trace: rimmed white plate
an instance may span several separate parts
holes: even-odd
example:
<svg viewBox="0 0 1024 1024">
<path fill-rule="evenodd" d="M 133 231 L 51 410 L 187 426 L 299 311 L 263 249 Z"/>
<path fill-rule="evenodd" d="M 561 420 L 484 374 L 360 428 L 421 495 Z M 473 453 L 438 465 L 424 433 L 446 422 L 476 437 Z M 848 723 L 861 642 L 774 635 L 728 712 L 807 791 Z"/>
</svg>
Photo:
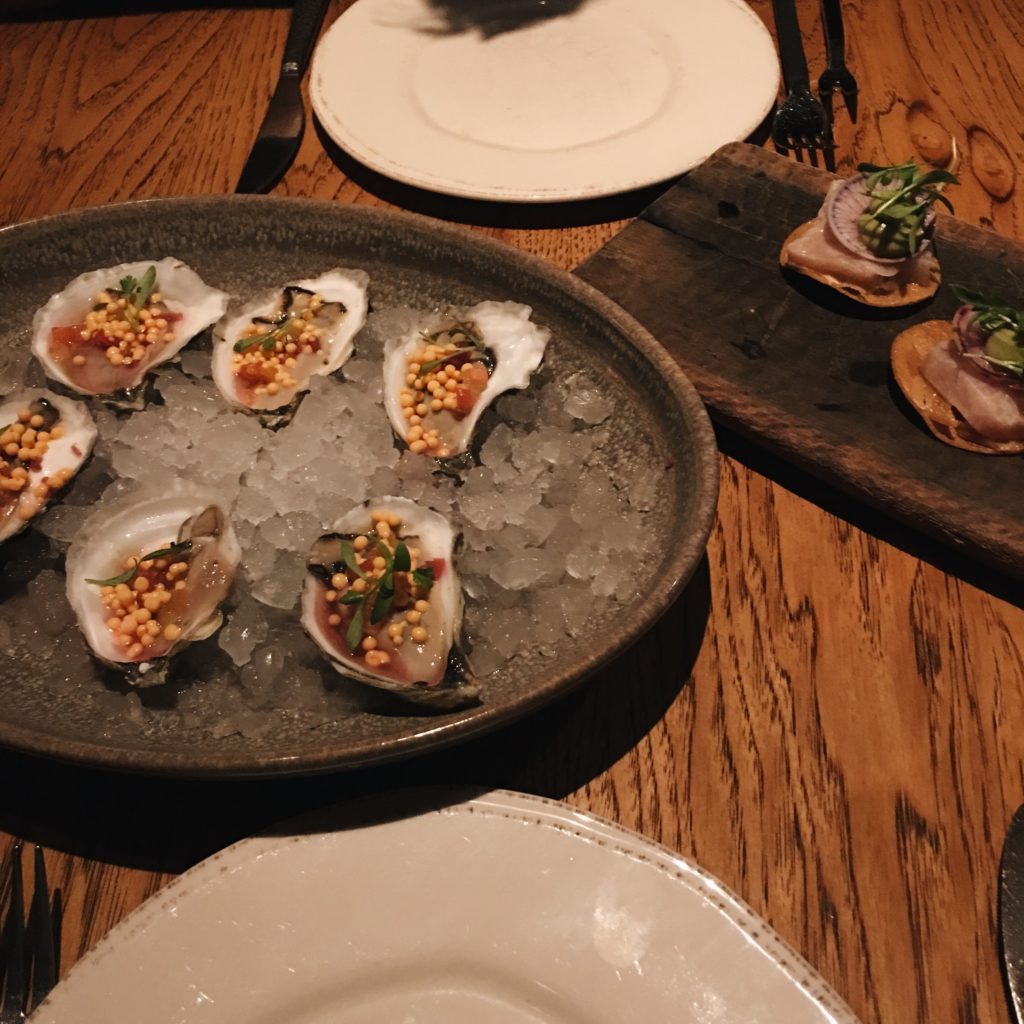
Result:
<svg viewBox="0 0 1024 1024">
<path fill-rule="evenodd" d="M 312 107 L 331 138 L 364 164 L 399 181 L 443 193 L 488 200 L 546 202 L 600 197 L 663 181 L 698 165 L 722 144 L 746 138 L 768 113 L 778 90 L 779 71 L 775 48 L 761 20 L 739 0 L 436 0 L 358 0 L 331 26 L 316 50 L 311 78 Z M 489 35 L 478 27 L 453 32 L 438 12 L 445 7 L 459 10 L 466 20 L 495 18 L 495 12 L 523 22 L 520 27 Z"/>
<path fill-rule="evenodd" d="M 33 1017 L 34 1024 L 108 1024 L 113 1019 L 140 1024 L 561 1024 L 621 1024 L 625 1021 L 719 1024 L 857 1024 L 851 1012 L 803 960 L 718 882 L 684 859 L 630 832 L 557 803 L 507 792 L 476 794 L 434 792 L 375 809 L 374 824 L 352 813 L 290 836 L 265 836 L 242 841 L 197 866 L 143 905 L 78 964 Z"/>
</svg>

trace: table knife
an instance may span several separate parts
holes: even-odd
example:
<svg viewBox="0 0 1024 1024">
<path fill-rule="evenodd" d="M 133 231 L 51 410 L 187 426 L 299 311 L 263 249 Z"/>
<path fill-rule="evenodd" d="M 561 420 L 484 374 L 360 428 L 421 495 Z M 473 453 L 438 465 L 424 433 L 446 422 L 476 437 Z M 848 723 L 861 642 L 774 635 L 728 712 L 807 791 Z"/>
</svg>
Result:
<svg viewBox="0 0 1024 1024">
<path fill-rule="evenodd" d="M 1019 1024 L 1024 1024 L 1024 805 L 1015 814 L 1004 842 L 1000 869 L 999 912 L 1004 969 L 1014 1012 L 1014 1020 Z"/>
<path fill-rule="evenodd" d="M 263 193 L 272 188 L 290 166 L 298 150 L 304 130 L 305 114 L 301 92 L 301 81 L 309 62 L 311 52 L 326 10 L 327 0 L 296 0 L 282 61 L 279 78 L 268 109 L 235 191 L 239 193 Z"/>
</svg>

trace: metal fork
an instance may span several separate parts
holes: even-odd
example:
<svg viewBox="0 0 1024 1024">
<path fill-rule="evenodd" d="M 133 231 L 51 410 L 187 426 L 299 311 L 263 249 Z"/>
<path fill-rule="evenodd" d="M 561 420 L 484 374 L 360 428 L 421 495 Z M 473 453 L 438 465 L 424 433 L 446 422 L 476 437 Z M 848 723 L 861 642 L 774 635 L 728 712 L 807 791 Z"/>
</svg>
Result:
<svg viewBox="0 0 1024 1024">
<path fill-rule="evenodd" d="M 812 162 L 816 162 L 817 153 L 821 152 L 829 169 L 834 169 L 834 143 L 830 123 L 823 106 L 811 92 L 809 74 L 794 0 L 772 0 L 784 78 L 787 95 L 777 111 L 772 124 L 772 139 L 779 152 L 796 151 L 799 157 L 805 151 Z"/>
<path fill-rule="evenodd" d="M 850 120 L 856 124 L 857 116 L 858 86 L 856 80 L 845 64 L 845 35 L 841 5 L 841 0 L 822 0 L 822 18 L 826 44 L 827 64 L 818 81 L 819 94 L 831 124 L 833 99 L 836 90 L 842 91 Z"/>
<path fill-rule="evenodd" d="M 5 918 L 0 935 L 0 1024 L 20 1024 L 43 1000 L 56 983 L 58 971 L 59 945 L 55 924 L 60 914 L 60 890 L 55 890 L 52 901 L 49 893 L 42 850 L 37 844 L 34 848 L 34 885 L 27 924 L 25 919 L 22 865 L 22 844 L 20 840 L 15 844 L 10 876 L 10 885 Z"/>
</svg>

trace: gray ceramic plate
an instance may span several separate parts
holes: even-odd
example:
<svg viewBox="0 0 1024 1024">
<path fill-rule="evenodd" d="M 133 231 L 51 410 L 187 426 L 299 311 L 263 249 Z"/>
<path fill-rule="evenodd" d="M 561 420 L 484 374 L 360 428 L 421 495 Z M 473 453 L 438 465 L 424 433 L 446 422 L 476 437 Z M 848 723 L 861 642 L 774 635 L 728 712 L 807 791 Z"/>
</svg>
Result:
<svg viewBox="0 0 1024 1024">
<path fill-rule="evenodd" d="M 14 670 L 9 659 L 0 659 L 0 742 L 11 747 L 69 760 L 129 770 L 198 776 L 313 772 L 391 760 L 456 742 L 521 716 L 568 690 L 633 642 L 657 620 L 690 577 L 703 552 L 714 513 L 717 488 L 717 456 L 711 427 L 696 392 L 656 341 L 616 305 L 581 281 L 536 259 L 472 233 L 423 218 L 337 204 L 259 197 L 213 197 L 150 201 L 74 212 L 0 230 L 0 307 L 11 312 L 0 326 L 0 346 L 28 346 L 32 310 L 84 269 L 170 254 L 187 261 L 212 285 L 242 294 L 338 265 L 363 267 L 371 276 L 371 303 L 429 308 L 439 304 L 510 298 L 534 306 L 534 317 L 554 331 L 547 367 L 556 377 L 586 367 L 619 406 L 612 442 L 625 462 L 646 461 L 659 473 L 660 500 L 648 516 L 658 536 L 669 538 L 660 560 L 643 567 L 643 597 L 608 616 L 592 618 L 578 635 L 563 638 L 542 656 L 519 655 L 487 678 L 483 704 L 459 712 L 427 716 L 376 695 L 316 729 L 279 717 L 271 729 L 214 737 L 208 728 L 169 715 L 173 727 L 140 729 L 120 694 L 54 686 L 41 656 L 36 671 Z M 4 613 L 3 595 L 17 594 L 19 570 L 14 558 L 34 549 L 31 530 L 0 561 L 6 581 L 0 592 L 0 639 L 33 627 Z"/>
</svg>

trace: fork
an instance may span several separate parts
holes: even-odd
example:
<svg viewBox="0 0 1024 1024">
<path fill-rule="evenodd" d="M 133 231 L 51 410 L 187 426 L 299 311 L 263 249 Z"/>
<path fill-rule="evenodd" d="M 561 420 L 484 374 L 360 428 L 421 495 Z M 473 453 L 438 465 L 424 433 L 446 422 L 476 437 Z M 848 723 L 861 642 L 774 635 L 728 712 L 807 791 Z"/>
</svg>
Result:
<svg viewBox="0 0 1024 1024">
<path fill-rule="evenodd" d="M 828 169 L 834 169 L 834 143 L 830 123 L 823 105 L 811 92 L 809 74 L 794 0 L 772 0 L 787 95 L 775 114 L 772 126 L 772 140 L 780 152 L 797 151 L 798 155 L 805 151 L 814 163 L 819 152 L 823 153 Z"/>
<path fill-rule="evenodd" d="M 845 36 L 841 6 L 841 0 L 822 0 L 822 18 L 826 44 L 827 66 L 818 79 L 819 95 L 831 122 L 833 95 L 836 90 L 841 90 L 851 122 L 856 123 L 857 115 L 858 83 L 845 64 Z"/>
<path fill-rule="evenodd" d="M 60 918 L 60 890 L 55 890 L 52 902 L 49 893 L 42 850 L 38 844 L 34 848 L 34 885 L 27 924 L 25 920 L 22 863 L 22 843 L 19 839 L 14 847 L 6 914 L 0 933 L 0 1024 L 20 1024 L 43 1000 L 57 981 L 59 948 L 54 920 Z"/>
</svg>

